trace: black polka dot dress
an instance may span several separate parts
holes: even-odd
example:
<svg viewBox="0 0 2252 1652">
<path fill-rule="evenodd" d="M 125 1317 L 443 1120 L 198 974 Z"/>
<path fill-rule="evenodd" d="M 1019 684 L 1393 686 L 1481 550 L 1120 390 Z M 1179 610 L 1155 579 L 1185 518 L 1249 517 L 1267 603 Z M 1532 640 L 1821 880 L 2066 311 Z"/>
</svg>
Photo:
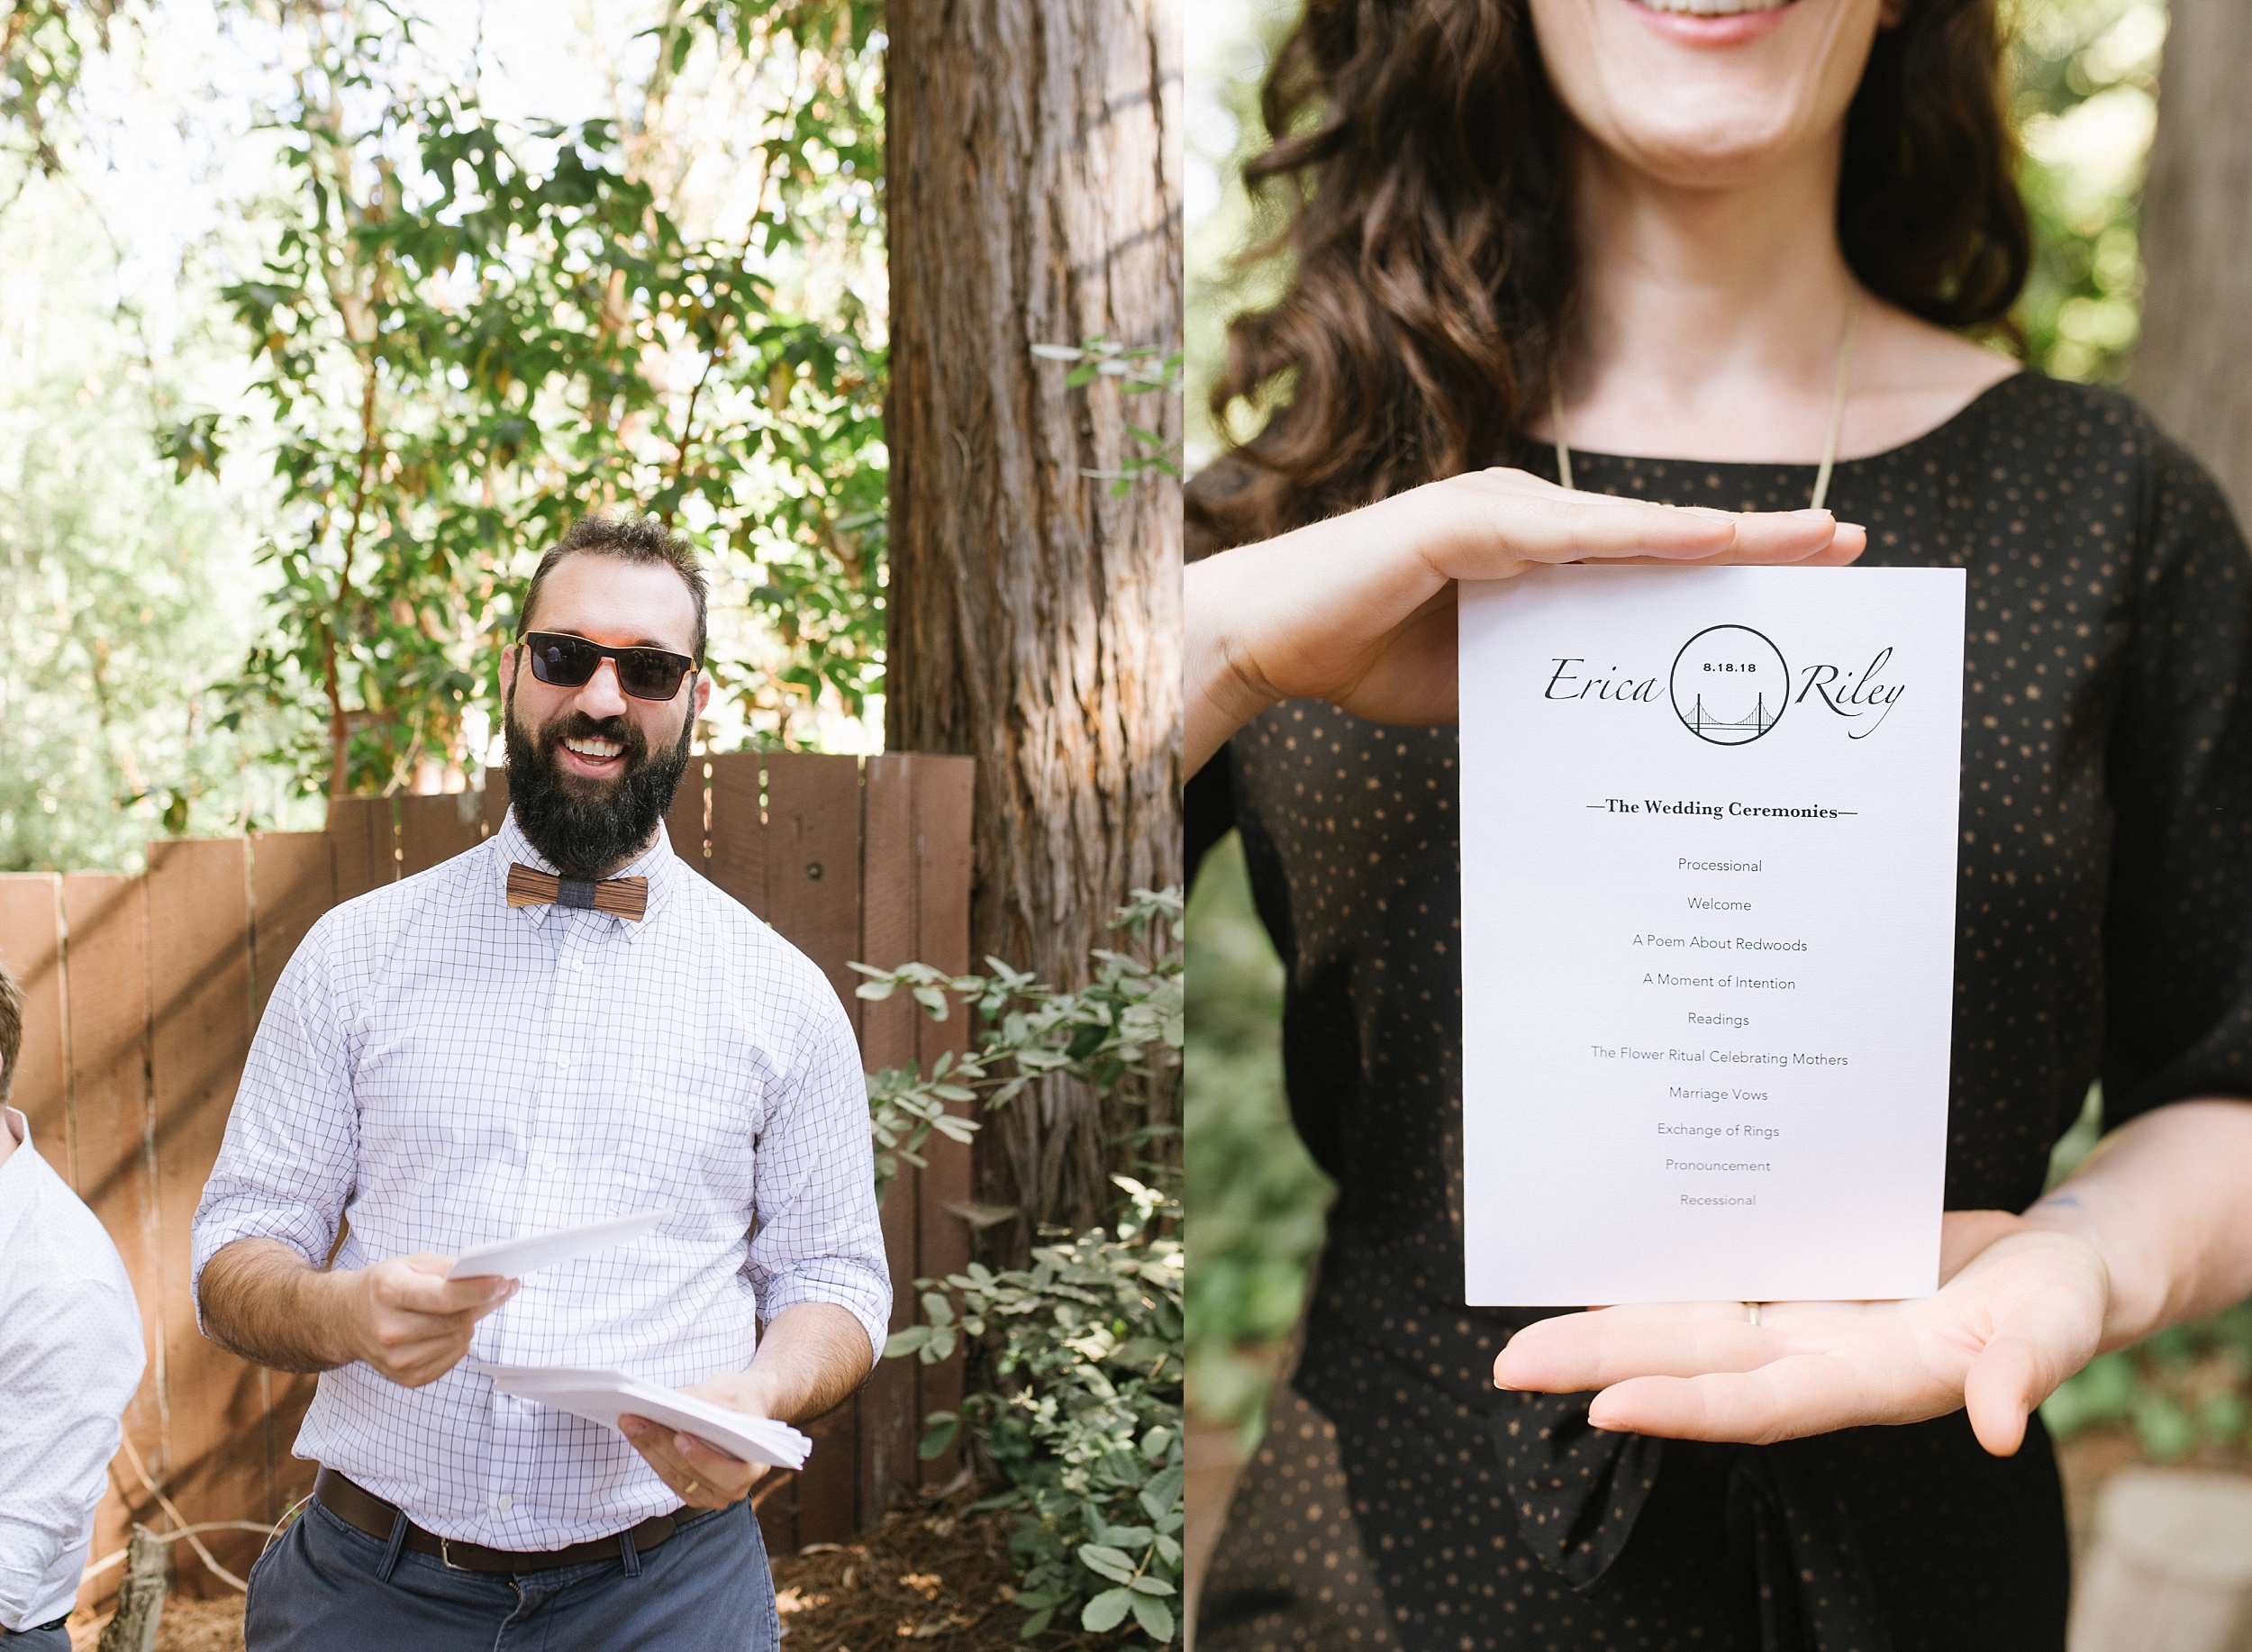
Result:
<svg viewBox="0 0 2252 1652">
<path fill-rule="evenodd" d="M 1534 1312 L 1463 1305 L 1457 746 L 1454 729 L 1377 727 L 1317 703 L 1287 702 L 1249 723 L 1191 787 L 1191 852 L 1240 825 L 1260 912 L 1287 966 L 1285 1062 L 1296 1124 L 1339 1189 L 1297 1360 L 1237 1494 L 1199 1611 L 1201 1648 L 1820 1648 L 1824 1652 L 2061 1648 L 2069 1576 L 2054 1455 L 2039 1423 L 2014 1458 L 1983 1454 L 1962 1416 L 1752 1448 L 1602 1434 L 1586 1424 L 1586 1396 L 1502 1395 L 1490 1385 L 1495 1353 Z M 2109 1125 L 2186 1096 L 2252 1096 L 2252 572 L 2230 513 L 2210 479 L 2121 395 L 2021 373 L 1915 442 L 1837 467 L 1830 503 L 1872 534 L 1864 566 L 1959 566 L 1969 570 L 1948 1206 L 2021 1210 L 2040 1194 L 2048 1152 L 2100 1076 Z M 1680 504 L 1769 511 L 1803 507 L 1812 468 L 1574 455 L 1579 487 Z M 1509 460 L 1553 477 L 1552 452 L 1521 440 Z M 1196 487 L 1227 487 L 1224 466 Z"/>
</svg>

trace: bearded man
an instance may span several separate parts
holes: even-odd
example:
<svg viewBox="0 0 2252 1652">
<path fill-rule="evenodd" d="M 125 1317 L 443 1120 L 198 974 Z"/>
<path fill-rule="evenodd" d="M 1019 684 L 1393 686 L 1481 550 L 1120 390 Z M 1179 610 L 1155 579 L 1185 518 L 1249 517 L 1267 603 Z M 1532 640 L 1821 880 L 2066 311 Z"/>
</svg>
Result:
<svg viewBox="0 0 2252 1652">
<path fill-rule="evenodd" d="M 501 667 L 512 808 L 499 832 L 473 850 L 327 913 L 286 967 L 266 1010 L 194 1230 L 195 1291 L 206 1335 L 263 1366 L 322 1374 L 295 1453 L 322 1464 L 314 1498 L 253 1568 L 245 1623 L 249 1652 L 378 1648 L 776 1647 L 779 1633 L 770 1575 L 747 1494 L 759 1470 L 690 1436 L 626 1416 L 620 1431 L 497 1392 L 479 1364 L 611 1367 L 750 1413 L 790 1421 L 820 1414 L 853 1392 L 882 1346 L 889 1308 L 862 1073 L 845 1012 L 818 968 L 671 852 L 662 823 L 704 703 L 705 582 L 691 553 L 656 522 L 593 516 L 575 526 L 540 562 Z M 516 1280 L 445 1277 L 468 1247 L 652 1210 L 666 1213 L 653 1234 Z"/>
</svg>

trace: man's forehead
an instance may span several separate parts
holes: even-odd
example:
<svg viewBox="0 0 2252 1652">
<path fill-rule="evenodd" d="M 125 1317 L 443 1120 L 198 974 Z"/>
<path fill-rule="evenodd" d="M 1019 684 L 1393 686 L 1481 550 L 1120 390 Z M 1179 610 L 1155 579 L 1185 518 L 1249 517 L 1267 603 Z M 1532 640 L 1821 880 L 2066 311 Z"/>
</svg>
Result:
<svg viewBox="0 0 2252 1652">
<path fill-rule="evenodd" d="M 557 563 L 539 589 L 526 628 L 564 631 L 617 645 L 655 647 L 692 654 L 695 625 L 695 599 L 681 575 L 667 564 L 632 562 L 593 552 L 580 552 Z"/>
</svg>

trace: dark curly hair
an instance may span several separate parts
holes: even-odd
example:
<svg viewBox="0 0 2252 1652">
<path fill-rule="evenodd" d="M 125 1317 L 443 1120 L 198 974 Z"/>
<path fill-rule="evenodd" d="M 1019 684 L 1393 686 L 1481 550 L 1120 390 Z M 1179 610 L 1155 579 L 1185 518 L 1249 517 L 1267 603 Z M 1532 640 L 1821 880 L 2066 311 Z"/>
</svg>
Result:
<svg viewBox="0 0 2252 1652">
<path fill-rule="evenodd" d="M 704 658 L 707 639 L 708 582 L 691 544 L 655 515 L 614 517 L 599 509 L 574 522 L 558 541 L 543 555 L 529 583 L 518 613 L 518 640 L 527 632 L 541 589 L 557 565 L 575 554 L 595 554 L 631 563 L 660 564 L 671 567 L 683 580 L 693 597 L 695 617 L 692 656 L 700 668 Z"/>
<path fill-rule="evenodd" d="M 1221 422 L 1237 399 L 1278 404 L 1275 416 L 1218 479 L 1191 488 L 1188 509 L 1196 536 L 1216 544 L 1243 543 L 1491 461 L 1544 395 L 1576 288 L 1563 111 L 1547 81 L 1525 0 L 1310 0 L 1264 85 L 1261 112 L 1273 145 L 1245 168 L 1250 188 L 1289 204 L 1287 225 L 1253 258 L 1289 250 L 1295 273 L 1278 304 L 1234 319 L 1211 405 Z M 2030 241 L 2002 87 L 2004 39 L 1994 0 L 1912 0 L 1901 23 L 1881 32 L 1848 112 L 1836 221 L 1846 259 L 1866 290 L 1926 320 L 1956 329 L 2002 323 L 2027 276 Z"/>
</svg>

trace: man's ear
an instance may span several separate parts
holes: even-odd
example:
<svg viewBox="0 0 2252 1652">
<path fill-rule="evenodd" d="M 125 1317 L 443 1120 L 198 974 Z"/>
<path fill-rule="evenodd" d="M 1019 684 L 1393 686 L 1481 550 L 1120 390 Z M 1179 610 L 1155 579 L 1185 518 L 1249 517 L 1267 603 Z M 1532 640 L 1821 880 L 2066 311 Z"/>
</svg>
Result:
<svg viewBox="0 0 2252 1652">
<path fill-rule="evenodd" d="M 512 694 L 518 654 L 518 645 L 512 641 L 505 648 L 499 664 L 499 680 L 504 705 Z"/>
<path fill-rule="evenodd" d="M 699 718 L 704 714 L 713 691 L 712 680 L 708 673 L 700 669 L 697 673 L 694 698 L 694 716 Z"/>
</svg>

